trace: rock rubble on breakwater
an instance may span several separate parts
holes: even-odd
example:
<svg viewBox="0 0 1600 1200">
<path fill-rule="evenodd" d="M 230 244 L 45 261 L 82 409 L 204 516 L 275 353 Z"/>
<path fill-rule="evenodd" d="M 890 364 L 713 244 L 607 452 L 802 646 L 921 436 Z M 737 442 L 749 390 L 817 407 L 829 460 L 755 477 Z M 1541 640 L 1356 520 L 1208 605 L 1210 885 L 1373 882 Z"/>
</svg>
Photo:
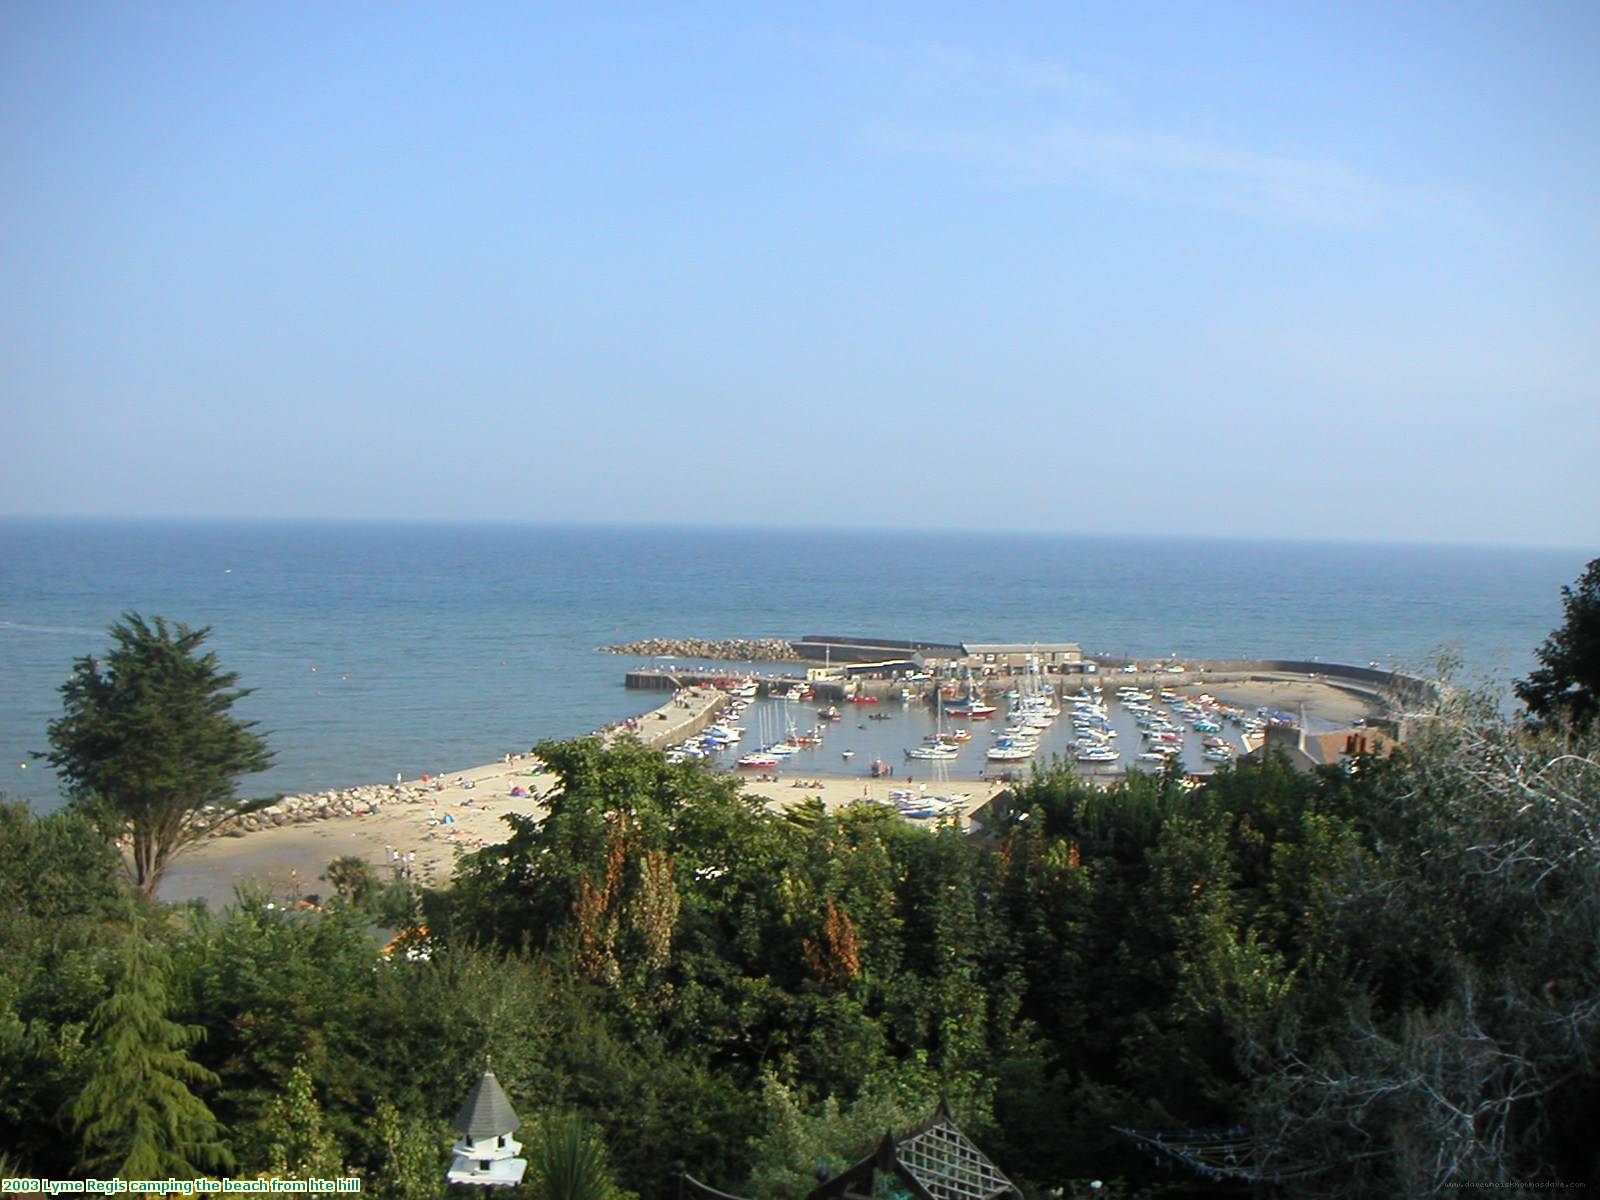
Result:
<svg viewBox="0 0 1600 1200">
<path fill-rule="evenodd" d="M 600 652 L 656 657 L 674 657 L 698 659 L 737 661 L 791 661 L 799 658 L 789 640 L 768 638 L 754 639 L 687 639 L 649 638 L 621 644 L 599 647 Z"/>
<path fill-rule="evenodd" d="M 360 815 L 375 811 L 383 804 L 425 804 L 438 802 L 434 794 L 445 786 L 443 779 L 424 785 L 369 785 L 284 797 L 272 804 L 238 816 L 225 816 L 210 806 L 194 816 L 189 824 L 210 837 L 239 837 L 252 832 L 289 825 Z"/>
</svg>

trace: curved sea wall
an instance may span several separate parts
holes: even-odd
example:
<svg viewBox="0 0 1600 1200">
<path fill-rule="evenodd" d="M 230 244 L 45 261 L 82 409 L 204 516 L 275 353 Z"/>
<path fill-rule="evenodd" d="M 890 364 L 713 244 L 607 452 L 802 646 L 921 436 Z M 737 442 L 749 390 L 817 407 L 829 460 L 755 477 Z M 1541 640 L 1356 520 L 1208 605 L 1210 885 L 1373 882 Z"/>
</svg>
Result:
<svg viewBox="0 0 1600 1200">
<path fill-rule="evenodd" d="M 1262 659 L 1191 659 L 1185 661 L 1184 676 L 1192 681 L 1197 676 L 1284 674 L 1316 677 L 1334 686 L 1345 686 L 1364 695 L 1382 698 L 1396 697 L 1408 704 L 1436 699 L 1438 684 L 1418 677 L 1376 668 L 1312 660 Z M 1118 671 L 1132 660 L 1103 657 L 1096 660 L 1103 671 Z M 1164 676 L 1166 671 L 1143 671 L 1138 674 L 1155 679 Z"/>
</svg>

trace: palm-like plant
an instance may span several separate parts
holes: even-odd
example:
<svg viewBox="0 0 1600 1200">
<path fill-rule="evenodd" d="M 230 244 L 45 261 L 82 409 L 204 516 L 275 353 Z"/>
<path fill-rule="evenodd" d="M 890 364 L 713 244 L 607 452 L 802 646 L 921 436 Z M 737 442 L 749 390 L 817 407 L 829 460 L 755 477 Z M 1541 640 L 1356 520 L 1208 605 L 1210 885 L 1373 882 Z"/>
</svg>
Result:
<svg viewBox="0 0 1600 1200">
<path fill-rule="evenodd" d="M 613 1200 L 617 1193 L 604 1147 L 582 1118 L 571 1113 L 544 1121 L 532 1156 L 531 1189 L 537 1200 Z"/>
</svg>

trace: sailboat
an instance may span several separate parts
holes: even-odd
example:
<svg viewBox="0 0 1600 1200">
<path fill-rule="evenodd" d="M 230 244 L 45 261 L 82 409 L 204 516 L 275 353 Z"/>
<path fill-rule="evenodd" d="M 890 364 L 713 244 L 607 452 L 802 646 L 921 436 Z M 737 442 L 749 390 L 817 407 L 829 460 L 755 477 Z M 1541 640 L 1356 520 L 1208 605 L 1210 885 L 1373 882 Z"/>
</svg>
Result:
<svg viewBox="0 0 1600 1200">
<path fill-rule="evenodd" d="M 905 751 L 907 759 L 943 761 L 953 760 L 959 756 L 959 747 L 945 742 L 942 723 L 943 710 L 941 693 L 936 693 L 936 729 L 933 743 L 928 745 Z"/>
</svg>

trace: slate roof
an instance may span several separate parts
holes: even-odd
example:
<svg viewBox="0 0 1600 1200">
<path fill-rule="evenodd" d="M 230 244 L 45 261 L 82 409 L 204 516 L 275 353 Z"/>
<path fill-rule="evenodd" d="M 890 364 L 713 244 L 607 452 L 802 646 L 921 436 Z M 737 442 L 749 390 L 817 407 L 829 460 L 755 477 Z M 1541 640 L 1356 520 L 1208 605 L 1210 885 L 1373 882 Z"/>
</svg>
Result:
<svg viewBox="0 0 1600 1200">
<path fill-rule="evenodd" d="M 514 1132 L 520 1127 L 520 1122 L 511 1105 L 508 1098 L 491 1071 L 485 1070 L 468 1094 L 453 1122 L 454 1129 L 470 1140 L 493 1137 Z"/>
</svg>

